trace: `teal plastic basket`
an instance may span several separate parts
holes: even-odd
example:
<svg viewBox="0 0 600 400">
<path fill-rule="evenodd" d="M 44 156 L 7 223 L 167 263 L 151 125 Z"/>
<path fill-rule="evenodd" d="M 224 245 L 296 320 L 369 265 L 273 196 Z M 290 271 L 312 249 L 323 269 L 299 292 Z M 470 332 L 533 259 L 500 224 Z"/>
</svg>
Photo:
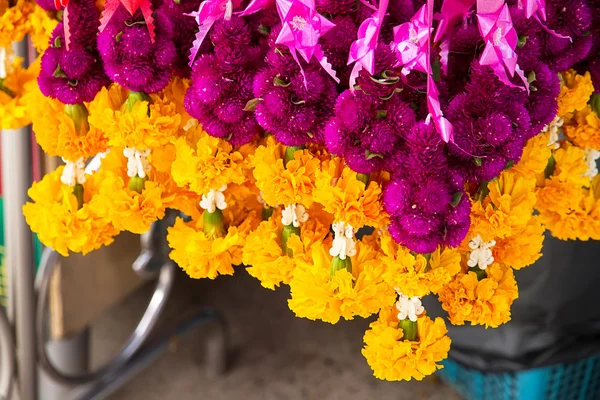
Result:
<svg viewBox="0 0 600 400">
<path fill-rule="evenodd" d="M 569 363 L 510 373 L 486 373 L 467 368 L 450 359 L 443 361 L 444 368 L 438 372 L 439 376 L 467 400 L 600 400 L 600 354 L 589 358 Z"/>
</svg>

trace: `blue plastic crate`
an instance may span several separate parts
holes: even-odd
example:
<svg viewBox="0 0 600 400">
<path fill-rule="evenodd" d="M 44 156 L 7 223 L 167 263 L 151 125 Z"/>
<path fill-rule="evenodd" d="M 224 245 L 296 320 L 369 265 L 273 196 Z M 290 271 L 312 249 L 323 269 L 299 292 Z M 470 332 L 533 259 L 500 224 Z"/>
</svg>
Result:
<svg viewBox="0 0 600 400">
<path fill-rule="evenodd" d="M 444 368 L 438 372 L 439 376 L 467 400 L 600 400 L 600 354 L 589 358 L 567 364 L 563 364 L 511 373 L 485 373 L 465 367 L 449 359 L 443 362 Z"/>
</svg>

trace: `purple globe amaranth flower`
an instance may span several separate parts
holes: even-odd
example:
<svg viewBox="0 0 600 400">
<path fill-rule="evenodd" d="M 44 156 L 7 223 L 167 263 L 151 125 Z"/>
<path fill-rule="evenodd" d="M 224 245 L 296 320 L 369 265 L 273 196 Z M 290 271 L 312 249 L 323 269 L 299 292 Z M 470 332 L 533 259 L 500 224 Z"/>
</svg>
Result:
<svg viewBox="0 0 600 400">
<path fill-rule="evenodd" d="M 159 10 L 173 23 L 173 41 L 177 52 L 177 56 L 173 65 L 173 71 L 175 75 L 186 78 L 189 78 L 191 74 L 191 68 L 189 65 L 189 60 L 190 50 L 193 44 L 198 27 L 195 19 L 185 14 L 197 11 L 202 0 L 189 0 L 185 1 L 165 0 Z M 210 40 L 205 40 L 200 48 L 199 55 L 208 53 L 213 50 Z"/>
<path fill-rule="evenodd" d="M 415 114 L 408 104 L 402 101 L 399 96 L 394 96 L 387 100 L 383 100 L 376 96 L 368 95 L 361 91 L 354 92 L 347 90 L 338 97 L 335 107 L 335 114 L 328 122 L 324 132 L 326 146 L 331 153 L 345 157 L 347 163 L 355 172 L 367 174 L 384 169 L 393 157 L 398 148 L 402 145 L 403 137 L 415 122 Z"/>
<path fill-rule="evenodd" d="M 64 38 L 64 29 L 63 24 L 59 23 L 52 33 L 50 40 L 51 45 L 44 53 L 41 60 L 41 69 L 38 81 L 41 92 L 46 96 L 54 98 L 66 104 L 77 104 L 92 101 L 102 87 L 111 83 L 106 75 L 99 55 L 96 49 L 88 46 L 84 43 L 80 43 L 78 39 L 82 37 L 72 30 L 73 39 L 70 44 L 69 50 L 66 49 Z M 91 5 L 95 8 L 93 1 Z"/>
<path fill-rule="evenodd" d="M 241 145 L 254 139 L 262 131 L 252 111 L 255 106 L 251 100 L 254 100 L 253 85 L 257 69 L 262 63 L 264 46 L 259 43 L 262 39 L 251 27 L 245 19 L 233 16 L 230 21 L 221 21 L 214 26 L 210 36 L 214 46 L 214 54 L 201 56 L 194 64 L 191 85 L 185 96 L 185 106 L 187 111 L 198 120 L 209 135 L 225 139 L 234 145 Z"/>
<path fill-rule="evenodd" d="M 413 125 L 411 129 L 408 129 L 404 137 L 404 146 L 396 150 L 392 156 L 392 160 L 388 166 L 388 171 L 398 173 L 403 170 L 402 174 L 413 176 L 422 176 L 424 179 L 427 175 L 443 173 L 447 168 L 446 146 L 435 129 L 434 125 L 420 121 Z"/>
<path fill-rule="evenodd" d="M 56 6 L 55 8 L 54 0 L 36 0 L 36 3 L 43 9 L 47 11 L 56 11 Z"/>
<path fill-rule="evenodd" d="M 402 83 L 400 77 L 400 71 L 393 67 L 397 61 L 396 55 L 390 46 L 380 42 L 377 46 L 374 53 L 375 61 L 375 67 L 373 76 L 365 69 L 360 70 L 357 80 L 357 84 L 360 90 L 368 94 L 386 98 L 392 95 L 395 90 L 402 87 Z"/>
<path fill-rule="evenodd" d="M 256 76 L 254 82 L 254 96 L 259 100 L 256 106 L 256 118 L 259 124 L 268 132 L 274 135 L 277 140 L 286 145 L 293 146 L 305 145 L 309 143 L 322 143 L 325 123 L 332 114 L 337 94 L 336 82 L 327 74 L 317 62 L 313 60 L 310 64 L 304 66 L 304 77 L 297 66 L 288 69 L 271 66 L 260 71 Z M 283 61 L 279 66 L 284 66 Z"/>
<path fill-rule="evenodd" d="M 449 144 L 448 148 L 457 170 L 463 171 L 469 179 L 477 182 L 488 181 L 494 178 L 508 165 L 519 161 L 527 138 L 532 136 L 531 120 L 525 105 L 528 97 L 524 90 L 509 87 L 500 82 L 491 69 L 473 62 L 471 81 L 467 84 L 465 92 L 454 97 L 448 107 L 446 115 L 454 127 L 455 142 Z"/>
<path fill-rule="evenodd" d="M 104 30 L 98 36 L 98 47 L 105 65 L 105 69 L 109 77 L 118 84 L 132 91 L 150 93 L 158 92 L 167 85 L 171 77 L 171 69 L 177 57 L 177 53 L 173 40 L 173 24 L 161 11 L 155 12 L 155 43 L 151 41 L 150 35 L 140 9 L 132 17 L 122 4 L 117 10 Z"/>
<path fill-rule="evenodd" d="M 542 128 L 551 122 L 557 114 L 558 106 L 556 100 L 560 92 L 560 82 L 557 74 L 552 72 L 548 66 L 542 63 L 538 63 L 531 67 L 524 66 L 526 72 L 530 77 L 531 81 L 530 88 L 531 92 L 527 99 L 526 107 L 530 115 L 531 123 L 530 135 L 526 135 L 527 139 L 541 132 Z"/>
<path fill-rule="evenodd" d="M 448 87 L 452 95 L 463 93 L 465 85 L 468 81 L 469 72 L 472 62 L 477 57 L 477 50 L 482 41 L 481 36 L 476 21 L 471 21 L 466 25 L 461 25 L 454 30 L 448 42 L 450 47 L 449 49 L 447 75 L 443 78 L 452 84 Z"/>
<path fill-rule="evenodd" d="M 548 27 L 563 35 L 571 37 L 573 41 L 557 37 L 543 30 L 538 34 L 541 40 L 541 61 L 547 64 L 556 73 L 570 68 L 576 63 L 584 59 L 588 54 L 592 46 L 593 39 L 591 35 L 592 23 L 592 11 L 587 1 L 583 0 L 549 0 L 546 5 L 547 11 L 547 23 Z"/>
<path fill-rule="evenodd" d="M 407 247 L 412 251 L 423 254 L 433 252 L 439 245 L 458 246 L 467 234 L 470 222 L 470 201 L 461 186 L 456 186 L 450 176 L 443 172 L 439 174 L 431 174 L 425 177 L 417 177 L 402 173 L 394 175 L 384 189 L 384 205 L 386 210 L 390 215 L 389 232 L 397 242 Z"/>
<path fill-rule="evenodd" d="M 215 59 L 224 74 L 234 74 L 250 68 L 256 68 L 263 64 L 264 51 L 260 43 L 260 33 L 252 29 L 245 19 L 235 16 L 228 20 L 222 20 L 215 24 L 210 34 L 210 38 L 214 45 Z"/>
<path fill-rule="evenodd" d="M 192 75 L 192 83 L 185 95 L 185 106 L 190 115 L 197 119 L 209 135 L 227 140 L 234 145 L 239 145 L 249 142 L 257 136 L 261 130 L 252 112 L 246 108 L 247 103 L 253 98 L 252 86 L 254 77 L 254 71 L 241 71 L 232 80 L 222 74 L 214 55 L 203 55 L 195 62 Z"/>
<path fill-rule="evenodd" d="M 315 0 L 317 11 L 322 14 L 336 14 L 334 15 L 343 14 L 347 14 L 353 12 L 356 8 L 356 0 Z"/>
<path fill-rule="evenodd" d="M 327 59 L 337 73 L 337 75 L 340 80 L 340 86 L 344 86 L 347 88 L 352 66 L 347 66 L 348 57 L 350 48 L 358 33 L 358 27 L 351 16 L 338 16 L 330 19 L 336 26 L 323 36 L 321 37 L 319 42 Z"/>
</svg>

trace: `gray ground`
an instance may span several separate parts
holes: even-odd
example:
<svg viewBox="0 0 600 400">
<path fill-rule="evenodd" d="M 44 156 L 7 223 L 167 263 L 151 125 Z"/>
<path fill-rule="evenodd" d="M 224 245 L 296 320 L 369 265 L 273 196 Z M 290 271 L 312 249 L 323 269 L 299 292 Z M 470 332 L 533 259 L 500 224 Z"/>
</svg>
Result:
<svg viewBox="0 0 600 400">
<path fill-rule="evenodd" d="M 221 309 L 230 324 L 234 357 L 229 372 L 222 376 L 210 378 L 200 360 L 203 352 L 202 339 L 207 330 L 199 330 L 183 338 L 110 398 L 114 400 L 197 400 L 274 399 L 278 400 L 311 399 L 351 400 L 356 399 L 401 400 L 433 399 L 456 400 L 460 399 L 452 390 L 433 378 L 421 382 L 399 383 L 382 382 L 372 377 L 371 371 L 361 354 L 362 336 L 369 322 L 364 320 L 356 320 L 332 325 L 295 318 L 286 306 L 287 290 L 270 291 L 262 288 L 258 282 L 240 270 L 235 277 L 224 277 L 214 281 L 192 281 L 183 276 L 179 276 L 174 295 L 166 314 L 171 316 L 181 314 L 189 303 L 215 305 Z M 150 286 L 144 288 L 125 303 L 103 318 L 93 330 L 93 350 L 94 364 L 108 358 L 117 349 L 137 322 L 152 290 Z"/>
</svg>

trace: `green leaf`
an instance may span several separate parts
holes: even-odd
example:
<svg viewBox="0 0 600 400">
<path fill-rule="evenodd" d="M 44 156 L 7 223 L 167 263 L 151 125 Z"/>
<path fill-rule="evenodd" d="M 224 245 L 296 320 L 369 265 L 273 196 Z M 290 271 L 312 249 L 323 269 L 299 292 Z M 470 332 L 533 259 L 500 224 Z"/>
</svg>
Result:
<svg viewBox="0 0 600 400">
<path fill-rule="evenodd" d="M 376 116 L 378 119 L 382 119 L 387 117 L 387 110 L 378 110 L 376 114 Z"/>
<path fill-rule="evenodd" d="M 256 106 L 261 99 L 259 98 L 255 98 L 248 101 L 245 106 L 244 111 L 250 112 L 254 112 L 256 110 Z"/>
<path fill-rule="evenodd" d="M 366 150 L 365 153 L 366 159 L 369 160 L 370 160 L 377 157 L 381 159 L 385 158 L 383 156 L 383 155 L 376 153 L 372 153 L 368 150 Z"/>
<path fill-rule="evenodd" d="M 61 70 L 60 65 L 57 65 L 57 67 L 54 72 L 53 75 L 53 77 L 62 78 L 67 78 L 67 75 Z"/>
<path fill-rule="evenodd" d="M 511 160 L 506 164 L 505 169 L 506 170 L 507 170 L 511 169 L 514 165 L 515 164 L 513 160 Z"/>
<path fill-rule="evenodd" d="M 548 163 L 545 170 L 545 175 L 546 179 L 550 178 L 554 173 L 556 168 L 556 161 L 553 155 L 548 159 Z"/>
<path fill-rule="evenodd" d="M 289 87 L 291 84 L 291 82 L 287 82 L 281 78 L 279 77 L 275 77 L 273 81 L 274 86 L 283 87 Z"/>
<path fill-rule="evenodd" d="M 120 42 L 121 40 L 121 38 L 124 32 L 122 31 L 120 31 L 116 36 L 115 38 L 116 42 Z"/>
<path fill-rule="evenodd" d="M 62 46 L 62 37 L 58 36 L 55 39 L 53 46 L 55 48 L 61 48 Z"/>
<path fill-rule="evenodd" d="M 527 41 L 528 37 L 529 36 L 519 36 L 518 39 L 517 47 L 520 48 L 524 47 Z"/>
<path fill-rule="evenodd" d="M 129 23 L 128 21 L 125 21 L 125 25 L 129 27 L 131 27 L 135 25 L 146 25 L 146 23 L 143 19 L 142 21 L 137 21 Z"/>
<path fill-rule="evenodd" d="M 460 202 L 463 197 L 464 193 L 465 192 L 457 192 L 453 194 L 453 199 L 451 203 L 452 207 L 456 207 Z"/>
<path fill-rule="evenodd" d="M 473 157 L 473 162 L 479 167 L 483 166 L 482 165 L 482 159 L 477 157 L 475 157 L 474 159 Z"/>
</svg>

